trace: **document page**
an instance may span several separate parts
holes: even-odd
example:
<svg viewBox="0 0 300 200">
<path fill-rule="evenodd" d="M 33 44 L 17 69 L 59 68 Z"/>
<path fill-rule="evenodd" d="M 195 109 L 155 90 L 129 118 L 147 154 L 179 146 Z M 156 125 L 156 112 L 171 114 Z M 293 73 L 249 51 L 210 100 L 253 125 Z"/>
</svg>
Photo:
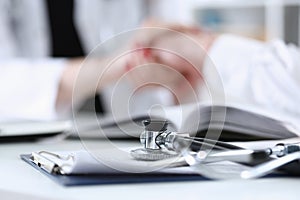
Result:
<svg viewBox="0 0 300 200">
<path fill-rule="evenodd" d="M 71 121 L 67 120 L 63 121 L 24 121 L 12 122 L 0 123 L 0 138 L 3 137 L 15 137 L 19 136 L 36 135 L 43 135 L 54 133 L 61 133 L 66 131 L 70 131 L 72 127 L 72 125 Z"/>
<path fill-rule="evenodd" d="M 43 151 L 39 152 L 35 152 L 51 161 L 60 166 L 61 170 L 63 174 L 86 174 L 109 173 L 191 173 L 191 170 L 187 167 L 181 167 L 186 165 L 183 158 L 179 157 L 157 161 L 139 161 L 132 158 L 129 151 L 133 148 L 127 149 L 104 149 L 90 152 L 88 151 L 80 151 L 70 152 L 66 151 L 62 152 L 49 152 Z M 180 168 L 175 168 L 175 166 L 180 166 Z"/>
</svg>

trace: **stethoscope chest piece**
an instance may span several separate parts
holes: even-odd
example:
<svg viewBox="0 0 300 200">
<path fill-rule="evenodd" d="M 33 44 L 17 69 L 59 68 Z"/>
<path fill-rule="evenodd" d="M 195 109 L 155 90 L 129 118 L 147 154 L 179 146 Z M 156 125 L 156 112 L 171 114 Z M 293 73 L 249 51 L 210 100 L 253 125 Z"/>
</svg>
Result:
<svg viewBox="0 0 300 200">
<path fill-rule="evenodd" d="M 152 120 L 148 119 L 150 120 L 144 120 L 143 122 L 145 129 L 141 134 L 140 139 L 140 141 L 143 146 L 143 148 L 141 148 L 135 149 L 130 152 L 132 157 L 137 160 L 155 161 L 160 160 L 166 159 L 178 156 L 179 155 L 175 151 L 171 151 L 165 148 L 165 139 L 164 141 L 165 135 L 170 132 L 167 131 L 168 121 L 164 120 Z"/>
</svg>

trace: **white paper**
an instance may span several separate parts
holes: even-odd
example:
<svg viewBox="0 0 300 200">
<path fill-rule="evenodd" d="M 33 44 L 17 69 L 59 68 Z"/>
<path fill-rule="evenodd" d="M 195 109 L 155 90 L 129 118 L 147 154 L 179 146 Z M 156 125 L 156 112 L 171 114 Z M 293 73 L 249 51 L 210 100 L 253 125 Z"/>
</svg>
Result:
<svg viewBox="0 0 300 200">
<path fill-rule="evenodd" d="M 182 158 L 174 158 L 166 160 L 158 161 L 141 161 L 135 160 L 131 157 L 129 153 L 130 149 L 105 149 L 91 152 L 85 151 L 79 151 L 71 152 L 67 151 L 63 152 L 51 152 L 50 154 L 42 152 L 43 153 L 39 152 L 39 154 L 54 162 L 61 167 L 62 173 L 67 174 L 75 174 L 98 173 L 163 173 L 193 173 L 190 169 L 186 167 L 174 168 L 174 165 L 182 166 L 184 163 Z M 58 158 L 52 154 L 52 153 L 56 154 L 60 156 L 60 158 Z"/>
<path fill-rule="evenodd" d="M 54 133 L 58 133 L 68 131 L 72 130 L 71 129 L 72 125 L 71 121 L 39 121 L 41 122 L 33 121 L 20 121 L 22 122 L 17 122 L 1 123 L 0 126 L 0 137 L 3 136 L 19 136 L 47 134 Z"/>
</svg>

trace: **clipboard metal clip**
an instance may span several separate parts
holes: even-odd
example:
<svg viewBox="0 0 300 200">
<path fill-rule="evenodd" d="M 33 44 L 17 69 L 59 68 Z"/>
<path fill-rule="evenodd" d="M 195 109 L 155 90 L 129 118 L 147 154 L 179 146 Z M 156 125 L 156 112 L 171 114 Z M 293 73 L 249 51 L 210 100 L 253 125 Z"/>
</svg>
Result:
<svg viewBox="0 0 300 200">
<path fill-rule="evenodd" d="M 66 165 L 68 165 L 68 163 L 66 163 L 60 164 L 54 161 L 56 158 L 56 160 L 65 161 L 69 161 L 70 159 L 74 160 L 73 156 L 70 155 L 70 156 L 65 157 L 65 158 L 57 154 L 51 152 L 45 151 L 41 151 L 39 152 L 32 152 L 31 155 L 31 161 L 35 163 L 36 165 L 49 173 L 54 174 L 65 174 L 63 169 L 62 167 Z M 48 157 L 52 157 L 54 158 L 53 160 Z M 44 154 L 46 155 L 43 155 Z"/>
</svg>

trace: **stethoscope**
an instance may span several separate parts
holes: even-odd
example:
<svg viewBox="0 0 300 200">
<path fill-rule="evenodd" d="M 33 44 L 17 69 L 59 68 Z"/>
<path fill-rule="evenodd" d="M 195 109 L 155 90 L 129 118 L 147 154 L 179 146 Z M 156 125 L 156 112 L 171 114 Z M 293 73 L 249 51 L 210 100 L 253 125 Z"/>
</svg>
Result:
<svg viewBox="0 0 300 200">
<path fill-rule="evenodd" d="M 254 178 L 263 176 L 283 166 L 290 172 L 300 174 L 300 164 L 295 164 L 295 162 L 300 163 L 300 143 L 289 144 L 279 143 L 274 146 L 275 147 L 256 150 L 246 149 L 229 143 L 211 139 L 195 137 L 191 137 L 187 134 L 168 131 L 168 121 L 164 120 L 143 120 L 144 130 L 140 136 L 140 141 L 143 147 L 132 150 L 131 155 L 134 159 L 148 161 L 154 161 L 172 158 L 175 157 L 183 157 L 190 166 L 205 166 L 205 164 L 223 161 L 228 161 L 238 163 L 245 165 L 252 166 L 249 170 L 240 171 L 239 178 Z M 291 167 L 292 164 L 295 167 Z"/>
</svg>

